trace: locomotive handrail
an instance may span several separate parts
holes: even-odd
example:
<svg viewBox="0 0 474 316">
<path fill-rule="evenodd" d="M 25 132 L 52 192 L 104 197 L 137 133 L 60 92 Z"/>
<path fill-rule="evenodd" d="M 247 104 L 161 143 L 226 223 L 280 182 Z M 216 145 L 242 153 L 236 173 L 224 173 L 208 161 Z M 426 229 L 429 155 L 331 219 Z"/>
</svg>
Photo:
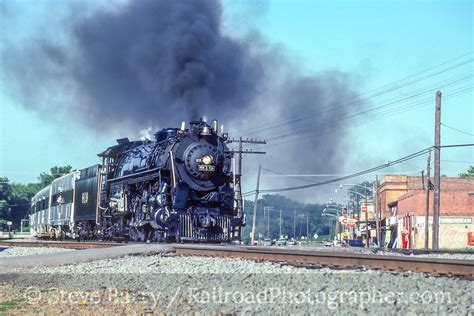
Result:
<svg viewBox="0 0 474 316">
<path fill-rule="evenodd" d="M 106 180 L 108 181 L 106 182 L 111 182 L 127 178 L 132 177 L 136 177 L 136 176 L 148 173 L 154 172 L 160 170 L 159 168 L 155 168 L 153 169 L 147 170 L 137 173 L 135 173 L 131 174 L 116 178 Z"/>
</svg>

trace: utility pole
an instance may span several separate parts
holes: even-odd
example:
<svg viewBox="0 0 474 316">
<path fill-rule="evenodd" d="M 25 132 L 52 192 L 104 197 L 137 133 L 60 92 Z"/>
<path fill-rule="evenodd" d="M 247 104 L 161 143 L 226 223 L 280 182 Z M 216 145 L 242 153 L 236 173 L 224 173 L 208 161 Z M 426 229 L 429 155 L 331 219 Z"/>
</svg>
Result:
<svg viewBox="0 0 474 316">
<path fill-rule="evenodd" d="M 428 154 L 427 165 L 427 173 L 425 189 L 426 190 L 426 194 L 425 217 L 424 238 L 424 248 L 427 249 L 429 248 L 429 197 L 431 184 L 430 179 L 430 167 L 431 153 L 431 149 Z"/>
<path fill-rule="evenodd" d="M 234 170 L 235 173 L 234 178 L 234 189 L 236 197 L 237 203 L 237 216 L 242 218 L 244 213 L 241 182 L 242 170 L 242 154 L 265 154 L 265 152 L 259 151 L 247 150 L 243 150 L 242 143 L 257 144 L 266 144 L 266 141 L 262 140 L 247 139 L 243 140 L 241 136 L 239 139 L 228 139 L 227 142 L 229 143 L 238 142 L 238 149 L 236 150 L 227 151 L 226 153 L 237 154 L 237 170 Z M 241 232 L 239 227 L 239 232 L 235 231 L 234 234 L 237 233 L 241 239 Z M 253 245 L 254 231 L 254 225 L 252 231 L 252 243 Z M 255 218 L 255 212 L 254 214 L 254 220 Z"/>
<path fill-rule="evenodd" d="M 270 210 L 274 209 L 273 208 L 269 208 L 267 212 L 267 234 L 268 238 L 271 238 L 270 231 Z"/>
<path fill-rule="evenodd" d="M 233 154 L 237 154 L 237 168 L 235 178 L 235 186 L 234 190 L 237 198 L 237 213 L 239 217 L 243 211 L 242 205 L 243 207 L 242 192 L 241 186 L 242 166 L 242 154 L 265 154 L 265 152 L 259 151 L 247 150 L 243 150 L 243 143 L 256 144 L 266 144 L 266 141 L 262 140 L 247 139 L 243 140 L 241 136 L 239 139 L 229 139 L 228 141 L 229 143 L 238 142 L 238 150 L 228 151 Z"/>
<path fill-rule="evenodd" d="M 350 201 L 348 201 L 347 204 L 347 210 L 348 218 L 352 219 L 354 218 L 353 211 L 350 207 Z M 349 228 L 350 235 L 350 239 L 355 239 L 354 237 L 355 231 L 354 233 L 355 228 L 354 227 L 350 227 L 352 228 Z"/>
<path fill-rule="evenodd" d="M 366 240 L 367 248 L 370 248 L 369 228 L 368 223 L 368 214 L 367 197 L 367 188 L 365 188 L 365 210 L 366 210 L 365 214 L 366 232 Z"/>
<path fill-rule="evenodd" d="M 434 192 L 433 211 L 432 244 L 432 248 L 435 250 L 439 249 L 439 227 L 440 205 L 440 143 L 441 103 L 441 92 L 437 90 L 436 95 L 435 124 L 435 135 L 434 158 Z"/>
<path fill-rule="evenodd" d="M 240 137 L 239 140 L 238 144 L 237 159 L 237 166 L 236 175 L 234 175 L 235 181 L 235 188 L 234 188 L 237 198 L 237 216 L 240 216 L 242 211 L 243 211 L 243 205 L 242 190 L 241 186 L 242 164 L 242 137 Z"/>
<path fill-rule="evenodd" d="M 266 236 L 270 238 L 271 238 L 270 231 L 270 211 L 273 210 L 273 207 L 269 206 L 264 206 L 263 211 L 264 209 L 264 216 L 263 214 L 264 219 L 263 223 L 264 229 L 266 232 Z"/>
<path fill-rule="evenodd" d="M 336 225 L 335 229 L 337 238 L 336 239 L 340 241 L 342 245 L 342 238 L 341 227 L 341 223 L 340 223 L 338 218 L 337 215 L 335 219 L 336 221 Z"/>
<path fill-rule="evenodd" d="M 306 238 L 308 241 L 309 237 L 309 216 L 307 213 L 306 220 L 306 229 L 307 227 L 306 234 Z"/>
<path fill-rule="evenodd" d="M 266 214 L 267 207 L 265 205 L 263 208 L 263 214 L 264 222 L 263 220 L 264 227 L 264 231 L 266 231 L 266 224 L 265 224 L 267 219 Z M 268 231 L 266 235 L 267 237 L 268 235 Z M 264 237 L 265 239 L 265 236 Z"/>
<path fill-rule="evenodd" d="M 294 230 L 293 228 L 294 234 L 294 240 L 296 240 L 296 207 L 294 210 L 294 224 L 293 222 L 294 226 L 293 224 L 294 228 L 293 226 Z"/>
<path fill-rule="evenodd" d="M 299 227 L 300 225 L 299 229 L 300 235 L 300 240 L 301 240 L 303 236 L 302 229 L 303 229 L 302 227 L 303 221 L 301 220 L 299 220 Z M 303 214 L 299 216 L 302 216 L 300 217 L 304 219 L 305 215 Z"/>
<path fill-rule="evenodd" d="M 252 247 L 254 245 L 255 237 L 256 217 L 257 209 L 257 204 L 259 192 L 260 177 L 261 169 L 261 165 L 259 164 L 258 174 L 257 179 L 256 190 L 255 194 L 254 207 L 253 218 L 251 234 L 251 243 Z"/>
<path fill-rule="evenodd" d="M 373 186 L 373 191 L 374 205 L 375 213 L 376 229 L 376 233 L 377 245 L 380 249 L 381 245 L 381 239 L 380 222 L 380 218 L 378 209 L 379 205 L 378 200 L 378 176 L 376 176 L 376 179 Z"/>
<path fill-rule="evenodd" d="M 281 238 L 282 234 L 282 211 L 280 207 L 279 214 L 279 238 Z"/>
<path fill-rule="evenodd" d="M 358 218 L 357 225 L 357 229 L 360 235 L 361 233 L 360 227 L 361 217 L 361 212 L 359 200 L 359 195 L 356 195 L 355 198 L 355 203 L 353 202 L 353 207 L 356 207 L 356 205 L 355 204 L 356 202 L 357 203 L 357 214 Z"/>
</svg>

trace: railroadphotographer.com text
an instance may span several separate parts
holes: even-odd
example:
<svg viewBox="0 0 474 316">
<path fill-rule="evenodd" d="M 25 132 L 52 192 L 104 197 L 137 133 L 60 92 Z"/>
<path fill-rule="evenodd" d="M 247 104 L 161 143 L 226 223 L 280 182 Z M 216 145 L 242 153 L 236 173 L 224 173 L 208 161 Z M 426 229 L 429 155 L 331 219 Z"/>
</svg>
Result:
<svg viewBox="0 0 474 316">
<path fill-rule="evenodd" d="M 286 305 L 325 306 L 330 309 L 336 309 L 344 305 L 363 307 L 368 305 L 379 304 L 395 304 L 399 305 L 418 304 L 452 304 L 451 293 L 442 291 L 404 292 L 382 292 L 378 290 L 356 291 L 317 291 L 309 289 L 304 291 L 298 291 L 276 287 L 265 288 L 259 291 L 241 290 L 230 290 L 219 287 L 206 289 L 191 287 L 186 289 L 178 288 L 165 292 L 139 291 L 133 291 L 113 288 L 90 291 L 68 291 L 55 288 L 45 289 L 30 287 L 24 291 L 24 299 L 30 304 L 67 305 L 117 305 L 142 304 L 149 309 L 165 310 L 176 304 L 186 303 L 192 305 L 220 305 L 249 307 L 253 305 L 269 304 Z"/>
<path fill-rule="evenodd" d="M 260 304 L 327 305 L 329 309 L 334 309 L 343 304 L 355 305 L 380 304 L 451 304 L 451 293 L 439 291 L 437 292 L 430 291 L 416 292 L 392 292 L 394 291 L 382 292 L 376 289 L 365 291 L 315 291 L 310 289 L 303 291 L 296 291 L 274 287 L 264 289 L 258 292 L 248 291 L 233 291 L 225 290 L 220 287 L 216 287 L 209 290 L 194 288 L 189 288 L 188 298 L 189 302 L 194 302 L 200 304 L 229 304 L 233 305 L 248 304 Z"/>
</svg>

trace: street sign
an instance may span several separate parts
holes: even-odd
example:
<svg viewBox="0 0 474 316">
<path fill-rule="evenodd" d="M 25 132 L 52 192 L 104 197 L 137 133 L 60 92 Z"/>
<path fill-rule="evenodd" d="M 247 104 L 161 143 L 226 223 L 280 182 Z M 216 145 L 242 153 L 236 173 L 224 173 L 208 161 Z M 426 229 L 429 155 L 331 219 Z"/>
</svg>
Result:
<svg viewBox="0 0 474 316">
<path fill-rule="evenodd" d="M 365 206 L 361 206 L 361 212 L 367 212 L 367 206 L 363 205 Z"/>
<path fill-rule="evenodd" d="M 339 222 L 344 225 L 353 224 L 357 223 L 357 220 L 352 218 L 349 218 L 345 216 L 341 216 L 339 219 Z"/>
</svg>

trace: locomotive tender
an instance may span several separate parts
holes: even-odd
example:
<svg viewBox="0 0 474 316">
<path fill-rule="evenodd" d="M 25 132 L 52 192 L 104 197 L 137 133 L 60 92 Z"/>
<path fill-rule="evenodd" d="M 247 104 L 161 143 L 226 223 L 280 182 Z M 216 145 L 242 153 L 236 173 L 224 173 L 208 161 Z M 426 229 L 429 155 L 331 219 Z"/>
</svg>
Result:
<svg viewBox="0 0 474 316">
<path fill-rule="evenodd" d="M 88 240 L 93 239 L 105 240 L 162 241 L 176 241 L 228 242 L 241 239 L 241 229 L 245 224 L 244 213 L 234 206 L 235 193 L 231 163 L 234 154 L 227 147 L 227 134 L 218 132 L 218 123 L 214 119 L 210 125 L 202 120 L 191 122 L 188 130 L 183 122 L 180 128 L 166 128 L 154 134 L 156 140 L 130 141 L 126 138 L 117 140 L 117 144 L 98 154 L 102 159 L 102 164 L 75 171 L 55 180 L 48 186 L 40 191 L 33 197 L 30 213 L 30 224 L 33 236 L 43 238 Z"/>
</svg>

